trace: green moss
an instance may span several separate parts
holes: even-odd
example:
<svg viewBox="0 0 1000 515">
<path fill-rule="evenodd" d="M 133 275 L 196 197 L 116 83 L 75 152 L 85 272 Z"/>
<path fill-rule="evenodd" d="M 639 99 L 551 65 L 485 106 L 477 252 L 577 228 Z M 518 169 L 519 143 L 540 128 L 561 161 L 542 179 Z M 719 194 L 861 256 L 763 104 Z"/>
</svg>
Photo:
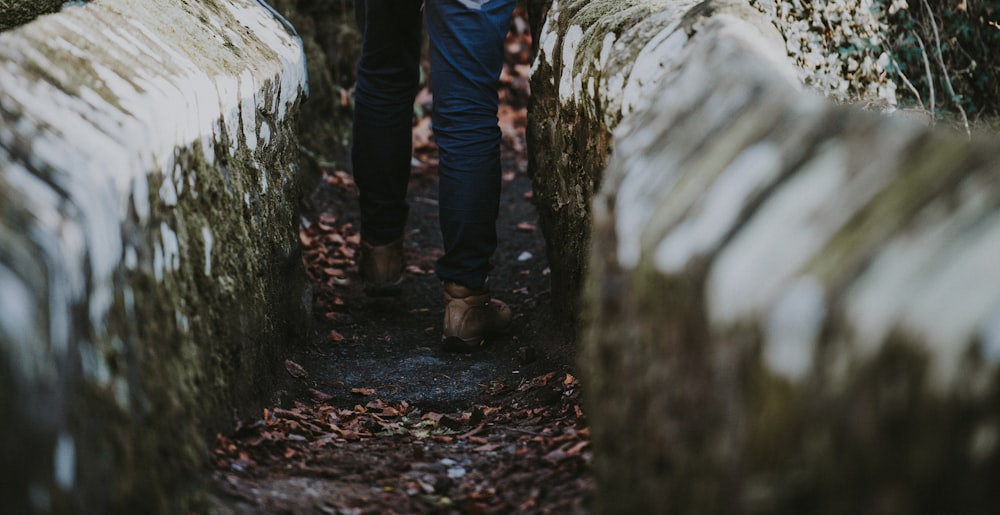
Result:
<svg viewBox="0 0 1000 515">
<path fill-rule="evenodd" d="M 923 208 L 932 197 L 956 186 L 960 178 L 969 173 L 968 159 L 975 157 L 970 151 L 971 143 L 963 139 L 938 135 L 919 138 L 899 154 L 904 157 L 896 166 L 897 172 L 884 171 L 895 179 L 886 187 L 833 236 L 808 267 L 809 272 L 818 276 L 825 285 L 838 285 L 854 276 L 868 260 L 884 240 L 911 221 L 916 213 Z M 873 130 L 885 130 L 884 127 L 869 125 L 850 130 L 851 137 L 864 138 L 871 135 Z M 863 162 L 851 169 L 864 168 Z"/>
<path fill-rule="evenodd" d="M 300 192 L 294 166 L 296 143 L 291 123 L 280 126 L 272 135 L 272 145 L 260 148 L 252 159 L 246 146 L 239 144 L 235 156 L 230 157 L 228 135 L 222 134 L 214 144 L 217 163 L 205 163 L 199 142 L 175 155 L 186 184 L 175 205 L 164 204 L 156 192 L 168 177 L 150 176 L 150 199 L 153 207 L 148 232 L 134 226 L 140 267 L 124 276 L 135 295 L 135 338 L 147 343 L 130 357 L 139 368 L 132 379 L 134 396 L 133 434 L 138 435 L 123 466 L 128 470 L 152 470 L 156 472 L 132 485 L 122 484 L 119 505 L 140 507 L 163 502 L 160 512 L 175 512 L 176 501 L 156 493 L 188 492 L 177 497 L 189 500 L 200 485 L 197 480 L 212 434 L 228 428 L 235 411 L 240 417 L 253 417 L 264 403 L 280 347 L 301 338 L 308 319 L 299 301 L 306 284 L 297 250 L 296 211 Z M 155 249 L 163 236 L 158 228 L 162 222 L 177 234 L 180 252 L 177 271 L 167 271 L 158 283 L 153 272 Z M 206 249 L 202 229 L 208 227 L 213 235 L 210 277 L 205 274 Z M 263 193 L 258 177 L 267 173 L 270 188 L 283 191 Z"/>
</svg>

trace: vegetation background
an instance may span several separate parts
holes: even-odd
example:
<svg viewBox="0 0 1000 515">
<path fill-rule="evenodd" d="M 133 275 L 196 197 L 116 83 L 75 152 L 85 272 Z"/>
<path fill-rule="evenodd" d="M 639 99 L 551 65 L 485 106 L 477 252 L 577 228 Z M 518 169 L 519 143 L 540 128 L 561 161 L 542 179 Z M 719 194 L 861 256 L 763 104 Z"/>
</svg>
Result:
<svg viewBox="0 0 1000 515">
<path fill-rule="evenodd" d="M 865 104 L 888 109 L 915 108 L 930 112 L 934 119 L 950 121 L 968 131 L 968 126 L 996 128 L 1000 109 L 1000 0 L 750 0 L 751 4 L 770 16 L 786 38 L 788 52 L 800 67 L 803 81 L 839 101 Z"/>
</svg>

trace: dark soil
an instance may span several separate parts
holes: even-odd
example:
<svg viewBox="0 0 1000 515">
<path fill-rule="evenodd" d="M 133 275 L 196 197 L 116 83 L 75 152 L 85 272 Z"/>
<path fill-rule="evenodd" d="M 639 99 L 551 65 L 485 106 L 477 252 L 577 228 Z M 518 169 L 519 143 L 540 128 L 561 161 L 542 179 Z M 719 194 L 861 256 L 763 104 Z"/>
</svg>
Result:
<svg viewBox="0 0 1000 515">
<path fill-rule="evenodd" d="M 500 116 L 503 133 L 504 189 L 498 226 L 500 244 L 490 282 L 495 296 L 510 304 L 516 321 L 512 334 L 494 340 L 473 354 L 446 353 L 441 347 L 442 291 L 432 267 L 442 250 L 437 215 L 437 183 L 435 150 L 426 115 L 432 100 L 426 90 L 419 98 L 414 133 L 414 167 L 409 193 L 411 209 L 405 247 L 408 268 L 401 298 L 371 299 L 363 294 L 354 259 L 358 244 L 356 190 L 348 173 L 328 170 L 310 198 L 301 230 L 306 270 L 314 284 L 315 339 L 307 348 L 291 350 L 287 358 L 287 402 L 265 411 L 260 419 L 243 421 L 229 435 L 219 435 L 214 456 L 214 497 L 209 511 L 218 513 L 571 513 L 584 511 L 591 486 L 588 429 L 579 405 L 579 384 L 573 376 L 573 343 L 556 327 L 542 237 L 536 226 L 524 141 L 530 35 L 521 21 L 510 37 Z"/>
</svg>

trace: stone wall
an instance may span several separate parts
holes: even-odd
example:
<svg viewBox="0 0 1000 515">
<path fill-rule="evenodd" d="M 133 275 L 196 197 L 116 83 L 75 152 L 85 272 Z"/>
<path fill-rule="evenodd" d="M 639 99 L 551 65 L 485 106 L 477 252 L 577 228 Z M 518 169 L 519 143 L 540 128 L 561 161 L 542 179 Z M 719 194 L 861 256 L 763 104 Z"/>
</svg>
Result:
<svg viewBox="0 0 1000 515">
<path fill-rule="evenodd" d="M 1000 251 L 1000 154 L 993 141 L 931 130 L 918 123 L 838 106 L 802 88 L 781 41 L 767 21 L 738 2 L 707 2 L 688 10 L 682 1 L 630 1 L 622 11 L 587 12 L 601 3 L 554 2 L 541 35 L 536 94 L 535 129 L 545 129 L 556 153 L 535 158 L 550 165 L 534 170 L 554 227 L 591 227 L 583 300 L 581 372 L 592 433 L 598 486 L 594 509 L 602 513 L 991 513 L 1000 499 L 994 486 L 1000 478 L 1000 277 L 992 271 Z M 605 171 L 592 158 L 605 155 L 573 140 L 593 130 L 615 131 Z M 634 64 L 624 68 L 612 64 L 618 55 Z"/>
<path fill-rule="evenodd" d="M 354 15 L 353 0 L 269 0 L 272 5 L 294 26 L 302 40 L 307 59 L 309 82 L 309 97 L 303 105 L 300 121 L 299 135 L 303 164 L 313 177 L 318 177 L 318 168 L 350 170 L 350 147 L 351 117 L 353 109 L 353 86 L 355 79 L 355 65 L 360 52 L 360 38 Z"/>
<path fill-rule="evenodd" d="M 0 434 L 0 504 L 10 513 L 178 513 L 186 510 L 198 486 L 209 443 L 203 437 L 256 410 L 269 386 L 279 348 L 297 342 L 307 324 L 306 284 L 299 255 L 297 228 L 300 191 L 295 128 L 306 77 L 302 45 L 270 11 L 257 1 L 96 0 L 0 34 L 0 292 L 0 406 L 6 418 Z"/>
<path fill-rule="evenodd" d="M 658 88 L 658 79 L 666 72 L 665 61 L 679 50 L 677 38 L 666 38 L 671 32 L 663 29 L 679 24 L 685 12 L 696 4 L 697 0 L 567 0 L 555 2 L 534 0 L 528 6 L 536 32 L 537 53 L 531 81 L 532 97 L 528 128 L 529 162 L 541 227 L 546 237 L 548 259 L 552 266 L 553 293 L 557 304 L 569 307 L 564 311 L 567 325 L 576 326 L 575 316 L 589 245 L 591 200 L 600 183 L 611 148 L 611 133 L 624 116 L 642 107 L 648 100 L 648 90 Z M 750 10 L 739 2 L 718 3 L 721 9 Z"/>
</svg>

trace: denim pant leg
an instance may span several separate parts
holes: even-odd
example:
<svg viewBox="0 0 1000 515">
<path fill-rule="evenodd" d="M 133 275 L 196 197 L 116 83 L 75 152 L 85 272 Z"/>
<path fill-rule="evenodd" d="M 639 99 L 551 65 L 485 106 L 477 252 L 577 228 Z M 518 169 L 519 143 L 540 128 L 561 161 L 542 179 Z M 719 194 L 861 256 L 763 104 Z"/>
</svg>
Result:
<svg viewBox="0 0 1000 515">
<path fill-rule="evenodd" d="M 406 202 L 406 194 L 411 165 L 413 102 L 419 86 L 421 38 L 421 0 L 355 0 L 355 12 L 362 39 L 361 56 L 357 65 L 357 80 L 353 121 L 352 168 L 360 194 L 361 235 L 363 239 L 373 244 L 388 243 L 402 236 L 409 208 Z"/>
<path fill-rule="evenodd" d="M 473 288 L 482 287 L 491 268 L 490 260 L 497 246 L 496 222 L 498 213 L 501 184 L 500 149 L 501 134 L 498 125 L 498 82 L 504 59 L 504 41 L 517 0 L 426 0 L 426 20 L 430 42 L 431 81 L 434 98 L 433 129 L 440 152 L 440 180 L 439 203 L 441 228 L 445 253 L 438 261 L 436 271 L 439 278 Z"/>
</svg>

